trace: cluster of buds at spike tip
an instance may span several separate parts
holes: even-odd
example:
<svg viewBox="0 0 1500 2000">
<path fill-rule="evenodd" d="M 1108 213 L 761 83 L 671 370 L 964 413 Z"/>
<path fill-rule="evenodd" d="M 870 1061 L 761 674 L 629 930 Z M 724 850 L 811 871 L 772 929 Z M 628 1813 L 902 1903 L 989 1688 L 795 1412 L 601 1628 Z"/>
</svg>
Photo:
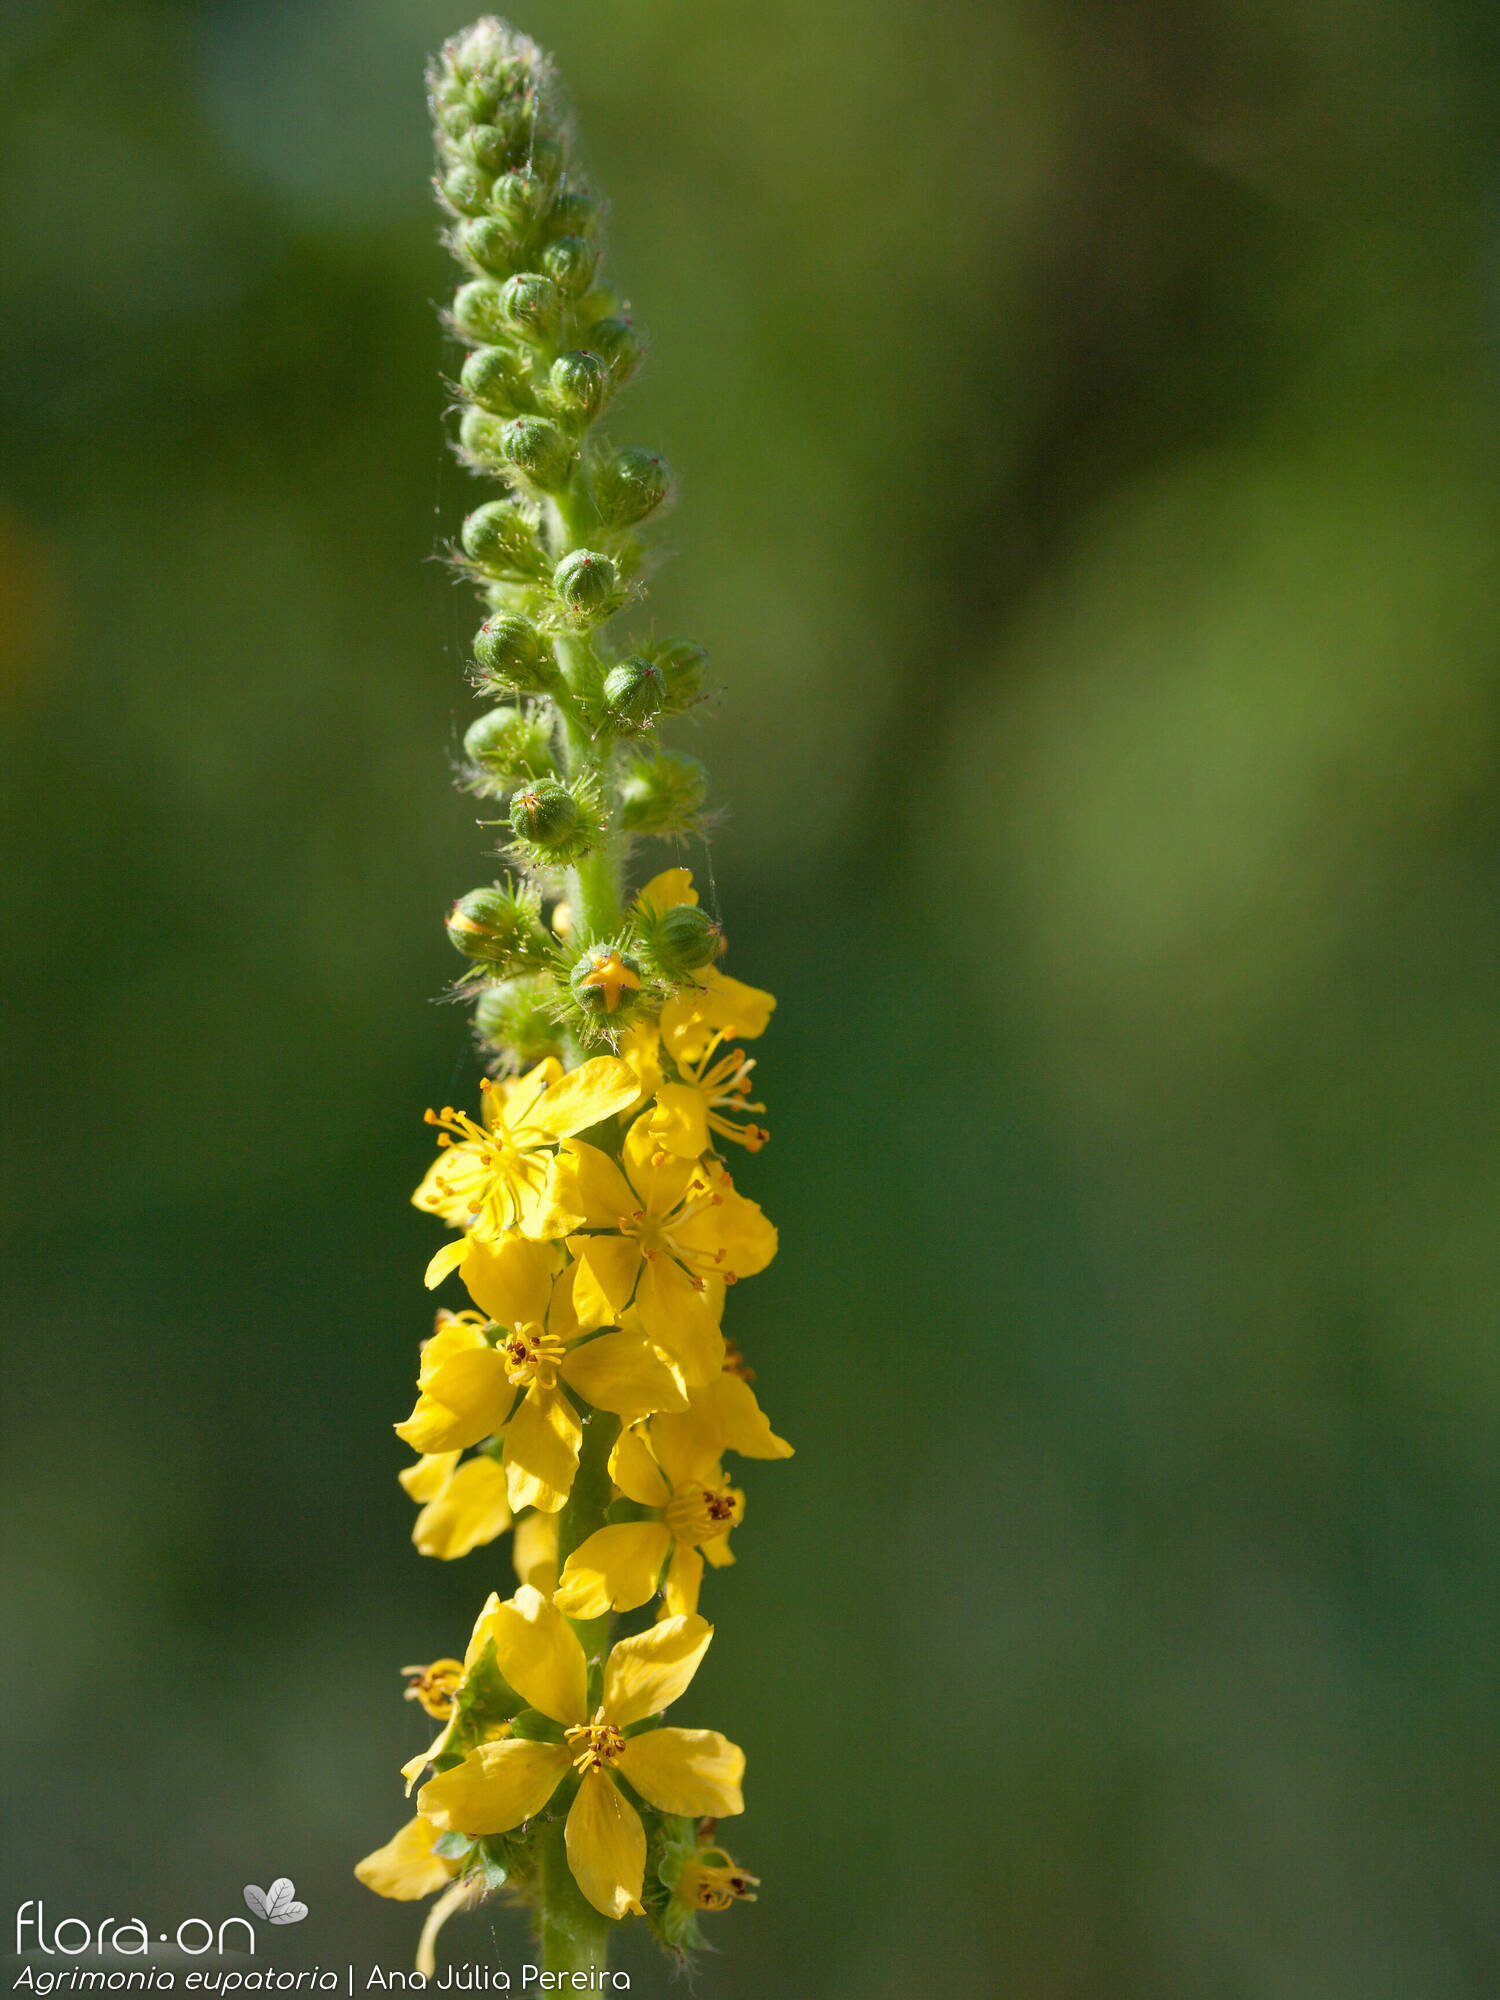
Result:
<svg viewBox="0 0 1500 2000">
<path fill-rule="evenodd" d="M 483 601 L 469 675 L 481 706 L 463 728 L 458 784 L 495 805 L 487 825 L 510 876 L 459 895 L 445 916 L 484 1069 L 478 1110 L 429 1110 L 437 1153 L 413 1200 L 456 1232 L 427 1267 L 428 1287 L 461 1280 L 469 1299 L 441 1312 L 419 1358 L 416 1407 L 396 1431 L 417 1456 L 399 1477 L 418 1510 L 412 1538 L 422 1555 L 457 1561 L 509 1534 L 518 1588 L 490 1593 L 462 1655 L 407 1670 L 409 1697 L 440 1727 L 432 1745 L 404 1767 L 416 1814 L 356 1871 L 378 1894 L 433 1900 L 417 1959 L 430 1980 L 442 1924 L 500 1890 L 534 1908 L 546 1971 L 600 1983 L 614 1927 L 639 1916 L 678 1961 L 700 1943 L 699 1920 L 752 1897 L 757 1883 L 716 1843 L 714 1820 L 742 1811 L 743 1752 L 713 1730 L 662 1726 L 714 1634 L 698 1604 L 727 1564 L 746 1509 L 726 1459 L 787 1457 L 721 1324 L 729 1291 L 775 1256 L 777 1232 L 726 1164 L 765 1145 L 745 1047 L 769 1026 L 774 998 L 721 969 L 726 937 L 683 866 L 627 877 L 644 838 L 681 841 L 703 833 L 708 774 L 658 732 L 709 694 L 708 657 L 692 639 L 612 632 L 643 600 L 647 534 L 673 497 L 673 474 L 654 450 L 605 438 L 599 428 L 640 366 L 644 343 L 602 272 L 601 209 L 581 174 L 553 66 L 527 38 L 487 18 L 447 43 L 428 74 L 448 243 L 464 270 L 451 305 L 459 460 L 490 485 L 465 515 L 452 557 Z"/>
</svg>

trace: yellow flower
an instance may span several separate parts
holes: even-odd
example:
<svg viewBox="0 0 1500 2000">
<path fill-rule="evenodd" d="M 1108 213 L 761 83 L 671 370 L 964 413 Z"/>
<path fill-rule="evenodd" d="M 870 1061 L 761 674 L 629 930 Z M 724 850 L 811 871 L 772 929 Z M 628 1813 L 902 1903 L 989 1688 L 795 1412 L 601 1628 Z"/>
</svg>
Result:
<svg viewBox="0 0 1500 2000">
<path fill-rule="evenodd" d="M 419 1795 L 419 1811 L 437 1827 L 477 1838 L 506 1831 L 539 1813 L 571 1771 L 580 1777 L 566 1820 L 565 1841 L 570 1867 L 584 1896 L 600 1912 L 616 1920 L 641 1909 L 646 1843 L 641 1818 L 613 1781 L 618 1773 L 649 1805 L 670 1814 L 723 1816 L 742 1812 L 743 1753 L 717 1732 L 655 1726 L 627 1736 L 626 1730 L 664 1709 L 686 1689 L 712 1637 L 712 1627 L 696 1616 L 675 1616 L 615 1645 L 605 1665 L 601 1703 L 589 1715 L 585 1652 L 564 1616 L 533 1589 L 523 1586 L 512 1599 L 489 1610 L 484 1621 L 500 1673 L 530 1707 L 558 1727 L 560 1741 L 535 1741 L 512 1736 L 482 1745 L 457 1766 L 429 1780 Z"/>
<path fill-rule="evenodd" d="M 533 1585 L 541 1594 L 550 1596 L 557 1581 L 558 1523 L 556 1514 L 532 1511 L 517 1522 L 512 1543 L 512 1558 L 518 1581 Z"/>
<path fill-rule="evenodd" d="M 356 1878 L 378 1895 L 397 1900 L 417 1900 L 450 1883 L 459 1865 L 431 1852 L 440 1829 L 420 1813 L 398 1831 L 387 1844 L 363 1858 L 355 1867 Z"/>
<path fill-rule="evenodd" d="M 574 1296 L 580 1319 L 588 1325 L 616 1321 L 631 1302 L 647 1337 L 676 1361 L 689 1385 L 705 1383 L 721 1370 L 724 1354 L 718 1287 L 763 1270 L 775 1254 L 778 1235 L 756 1204 L 735 1192 L 730 1176 L 715 1163 L 686 1161 L 662 1149 L 639 1118 L 626 1136 L 622 1171 L 602 1151 L 573 1139 L 558 1161 L 556 1178 L 558 1203 L 577 1212 L 591 1233 L 569 1236 L 568 1245 L 580 1265 Z"/>
<path fill-rule="evenodd" d="M 570 1224 L 554 1212 L 547 1199 L 551 1163 L 556 1143 L 624 1109 L 638 1097 L 639 1083 L 629 1066 L 612 1057 L 598 1057 L 565 1074 L 556 1058 L 548 1058 L 517 1079 L 499 1082 L 484 1078 L 485 1124 L 449 1107 L 426 1113 L 427 1122 L 440 1127 L 440 1153 L 413 1196 L 413 1202 L 484 1240 L 497 1240 L 513 1230 L 538 1238 L 561 1235 Z"/>
<path fill-rule="evenodd" d="M 417 1451 L 432 1455 L 463 1449 L 488 1438 L 503 1438 L 502 1456 L 510 1509 L 559 1510 L 571 1489 L 583 1432 L 566 1389 L 629 1423 L 657 1410 L 686 1408 L 686 1398 L 672 1369 L 640 1330 L 618 1328 L 588 1339 L 572 1303 L 577 1265 L 557 1273 L 558 1247 L 513 1236 L 495 1244 L 469 1237 L 463 1246 L 460 1273 L 482 1312 L 450 1317 L 423 1349 L 416 1407 L 396 1432 Z"/>
<path fill-rule="evenodd" d="M 668 1615 L 696 1612 L 705 1560 L 717 1568 L 734 1562 L 727 1535 L 743 1518 L 744 1494 L 726 1483 L 713 1439 L 682 1432 L 660 1443 L 634 1429 L 621 1432 L 608 1463 L 612 1479 L 628 1499 L 654 1510 L 655 1519 L 608 1525 L 592 1534 L 569 1556 L 555 1594 L 554 1603 L 571 1619 L 590 1619 L 611 1609 L 628 1610 L 643 1604 L 655 1593 L 663 1565 L 671 1556 L 662 1590 Z"/>
<path fill-rule="evenodd" d="M 397 1476 L 410 1497 L 422 1504 L 411 1537 L 420 1553 L 443 1560 L 454 1560 L 491 1541 L 512 1524 L 505 1472 L 492 1458 L 481 1455 L 459 1465 L 459 1450 L 427 1454 Z"/>
<path fill-rule="evenodd" d="M 436 1720 L 447 1721 L 453 1714 L 456 1695 L 464 1679 L 464 1667 L 461 1661 L 444 1658 L 425 1665 L 410 1666 L 401 1670 L 410 1683 L 404 1692 L 405 1699 L 418 1701 L 425 1711 Z"/>
</svg>

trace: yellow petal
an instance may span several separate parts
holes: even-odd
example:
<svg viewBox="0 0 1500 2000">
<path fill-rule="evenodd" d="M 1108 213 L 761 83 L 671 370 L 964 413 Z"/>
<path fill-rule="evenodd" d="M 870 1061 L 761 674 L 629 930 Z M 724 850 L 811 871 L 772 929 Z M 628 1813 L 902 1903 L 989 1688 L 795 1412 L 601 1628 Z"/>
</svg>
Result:
<svg viewBox="0 0 1500 2000">
<path fill-rule="evenodd" d="M 534 1815 L 546 1804 L 571 1762 L 565 1747 L 509 1737 L 482 1745 L 457 1766 L 432 1778 L 418 1793 L 419 1811 L 440 1831 L 456 1831 L 475 1838 L 506 1831 Z"/>
<path fill-rule="evenodd" d="M 676 1488 L 707 1480 L 718 1473 L 722 1447 L 719 1428 L 701 1405 L 701 1389 L 691 1391 L 691 1407 L 685 1412 L 664 1412 L 652 1422 L 649 1435 L 651 1447 L 671 1484 Z"/>
<path fill-rule="evenodd" d="M 491 1541 L 510 1526 L 512 1517 L 508 1500 L 506 1476 L 501 1466 L 488 1456 L 479 1456 L 467 1462 L 450 1477 L 442 1491 L 421 1510 L 413 1529 L 412 1540 L 421 1554 L 443 1560 L 454 1560 Z"/>
<path fill-rule="evenodd" d="M 694 1817 L 739 1815 L 744 1809 L 741 1786 L 745 1765 L 744 1752 L 716 1731 L 669 1727 L 645 1732 L 628 1740 L 617 1766 L 646 1801 L 664 1812 Z"/>
<path fill-rule="evenodd" d="M 577 1214 L 581 1224 L 615 1233 L 621 1217 L 629 1214 L 639 1205 L 619 1168 L 605 1153 L 575 1138 L 558 1154 L 555 1171 L 557 1205 Z"/>
<path fill-rule="evenodd" d="M 562 1065 L 556 1057 L 547 1057 L 520 1076 L 494 1084 L 486 1091 L 485 1122 L 492 1129 L 500 1128 L 514 1129 L 526 1125 L 531 1110 L 549 1086 L 562 1077 Z"/>
<path fill-rule="evenodd" d="M 663 1080 L 659 1051 L 661 1045 L 655 1023 L 645 1022 L 630 1030 L 620 1043 L 621 1059 L 627 1062 L 636 1076 L 639 1087 L 636 1101 L 626 1111 L 636 1110 L 650 1102 Z"/>
<path fill-rule="evenodd" d="M 773 1433 L 748 1382 L 726 1370 L 694 1394 L 693 1403 L 696 1409 L 700 1397 L 707 1417 L 715 1426 L 724 1448 L 745 1456 L 766 1459 L 784 1458 L 793 1455 L 793 1446 Z"/>
<path fill-rule="evenodd" d="M 729 1533 L 721 1535 L 699 1544 L 699 1552 L 708 1564 L 716 1568 L 721 1568 L 733 1565 L 736 1559 L 730 1546 Z M 739 1495 L 741 1502 L 744 1496 Z"/>
<path fill-rule="evenodd" d="M 418 1381 L 420 1387 L 426 1388 L 437 1369 L 446 1361 L 459 1354 L 488 1346 L 481 1327 L 471 1318 L 440 1314 L 437 1329 L 421 1346 Z"/>
<path fill-rule="evenodd" d="M 529 1110 L 526 1119 L 527 1128 L 556 1139 L 569 1137 L 594 1125 L 624 1109 L 638 1094 L 638 1082 L 629 1065 L 612 1056 L 590 1059 L 552 1084 Z"/>
<path fill-rule="evenodd" d="M 722 1371 L 725 1350 L 722 1333 L 704 1294 L 675 1260 L 661 1253 L 645 1262 L 633 1307 L 648 1337 L 677 1363 L 689 1387 L 707 1382 Z"/>
<path fill-rule="evenodd" d="M 689 1191 L 690 1184 L 701 1178 L 697 1160 L 685 1160 L 665 1151 L 651 1131 L 649 1119 L 637 1119 L 627 1135 L 622 1155 L 625 1174 L 639 1198 L 630 1207 L 642 1207 L 654 1217 L 664 1217 L 677 1208 Z"/>
<path fill-rule="evenodd" d="M 453 1355 L 432 1372 L 409 1418 L 395 1427 L 397 1435 L 419 1452 L 431 1454 L 470 1447 L 503 1427 L 515 1393 L 506 1373 L 504 1361 L 496 1350 L 481 1346 Z"/>
<path fill-rule="evenodd" d="M 604 1333 L 571 1350 L 560 1371 L 567 1383 L 591 1405 L 621 1417 L 627 1424 L 660 1410 L 681 1410 L 687 1401 L 676 1376 L 641 1331 L 617 1330 Z"/>
<path fill-rule="evenodd" d="M 542 1595 L 549 1595 L 555 1587 L 557 1575 L 558 1524 L 556 1515 L 537 1511 L 528 1514 L 516 1524 L 512 1542 L 512 1559 L 519 1582 L 531 1585 Z"/>
<path fill-rule="evenodd" d="M 715 1191 L 720 1198 L 716 1206 L 707 1207 L 673 1230 L 674 1241 L 702 1255 L 714 1258 L 724 1272 L 743 1278 L 764 1270 L 777 1253 L 777 1232 L 756 1203 L 735 1192 L 726 1173 L 719 1176 Z"/>
<path fill-rule="evenodd" d="M 674 1549 L 663 1591 L 668 1615 L 691 1614 L 697 1612 L 704 1567 L 703 1558 L 697 1550 L 679 1542 Z"/>
<path fill-rule="evenodd" d="M 401 1774 L 406 1780 L 405 1793 L 409 1797 L 414 1784 L 443 1747 L 450 1732 L 451 1723 L 440 1732 L 431 1745 L 401 1766 Z"/>
<path fill-rule="evenodd" d="M 544 1319 L 558 1254 L 551 1245 L 515 1235 L 495 1241 L 469 1239 L 462 1262 L 462 1278 L 475 1303 L 493 1320 L 510 1326 Z"/>
<path fill-rule="evenodd" d="M 424 1275 L 424 1281 L 427 1289 L 434 1289 L 463 1259 L 468 1246 L 468 1238 L 460 1237 L 443 1245 L 432 1257 Z"/>
<path fill-rule="evenodd" d="M 643 908 L 660 914 L 671 908 L 684 904 L 696 906 L 700 899 L 692 884 L 691 870 L 679 867 L 661 871 L 642 888 L 636 900 Z"/>
<path fill-rule="evenodd" d="M 432 1842 L 438 1830 L 420 1814 L 404 1825 L 387 1844 L 363 1858 L 355 1867 L 356 1878 L 378 1895 L 397 1900 L 417 1900 L 444 1886 L 452 1877 L 456 1865 L 432 1854 Z"/>
<path fill-rule="evenodd" d="M 647 1631 L 619 1641 L 612 1650 L 605 1668 L 603 1704 L 607 1720 L 621 1727 L 666 1708 L 687 1688 L 712 1638 L 714 1628 L 697 1615 L 669 1617 Z"/>
<path fill-rule="evenodd" d="M 661 1086 L 656 1095 L 656 1107 L 645 1122 L 650 1135 L 661 1148 L 683 1159 L 696 1162 L 709 1146 L 706 1102 L 702 1091 L 689 1085 L 668 1083 Z"/>
<path fill-rule="evenodd" d="M 480 1893 L 472 1883 L 461 1881 L 455 1883 L 431 1908 L 423 1925 L 413 1968 L 426 1981 L 433 1981 L 436 1971 L 435 1953 L 437 1937 L 451 1916 L 461 1909 L 474 1903 Z"/>
<path fill-rule="evenodd" d="M 641 1818 L 600 1769 L 593 1769 L 584 1777 L 565 1824 L 565 1843 L 570 1868 L 585 1898 L 601 1913 L 615 1920 L 643 1911 L 640 1899 L 643 1881 L 646 1845 Z"/>
<path fill-rule="evenodd" d="M 411 1499 L 423 1504 L 437 1496 L 456 1465 L 460 1455 L 458 1450 L 424 1455 L 414 1465 L 398 1472 L 398 1480 Z"/>
<path fill-rule="evenodd" d="M 589 1619 L 602 1615 L 607 1609 L 631 1610 L 646 1602 L 654 1594 L 661 1569 L 674 1540 L 669 1529 L 660 1522 L 639 1522 L 605 1526 L 590 1536 L 568 1557 L 553 1601 L 570 1619 Z"/>
<path fill-rule="evenodd" d="M 640 1431 L 629 1427 L 623 1429 L 610 1454 L 608 1469 L 613 1481 L 629 1499 L 645 1506 L 663 1508 L 671 1498 L 671 1489 Z"/>
<path fill-rule="evenodd" d="M 636 1239 L 612 1234 L 569 1236 L 568 1245 L 579 1265 L 574 1285 L 574 1301 L 580 1324 L 585 1329 L 616 1323 L 633 1295 L 641 1263 L 641 1249 Z"/>
<path fill-rule="evenodd" d="M 513 1513 L 531 1505 L 553 1513 L 564 1505 L 576 1473 L 582 1430 L 565 1396 L 556 1388 L 547 1390 L 533 1385 L 511 1419 L 505 1434 L 504 1459 Z"/>
<path fill-rule="evenodd" d="M 533 1708 L 568 1727 L 587 1719 L 587 1669 L 584 1653 L 566 1618 L 534 1588 L 523 1584 L 510 1600 L 497 1603 L 487 1614 L 487 1627 L 495 1646 L 496 1663 L 505 1680 Z"/>
<path fill-rule="evenodd" d="M 660 1018 L 661 1035 L 674 1056 L 694 1061 L 718 1032 L 737 1039 L 756 1038 L 765 1031 L 776 1003 L 774 996 L 709 968 L 700 974 L 696 986 L 685 990 L 666 1004 Z"/>
</svg>

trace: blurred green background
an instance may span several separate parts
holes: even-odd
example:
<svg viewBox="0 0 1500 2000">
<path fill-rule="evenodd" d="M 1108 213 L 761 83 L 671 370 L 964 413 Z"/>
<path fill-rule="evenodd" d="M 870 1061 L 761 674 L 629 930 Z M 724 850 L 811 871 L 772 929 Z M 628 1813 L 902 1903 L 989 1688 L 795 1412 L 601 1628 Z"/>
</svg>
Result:
<svg viewBox="0 0 1500 2000">
<path fill-rule="evenodd" d="M 1451 0 L 951 1 L 537 0 L 521 24 L 558 52 L 613 219 L 612 261 L 655 348 L 615 435 L 663 448 L 683 477 L 656 614 L 710 646 L 724 699 L 679 741 L 709 761 L 727 814 L 708 857 L 737 972 L 783 997 L 761 1064 L 775 1140 L 740 1177 L 784 1227 L 780 1261 L 733 1297 L 733 1329 L 797 1458 L 750 1474 L 741 1566 L 711 1589 L 720 1636 L 686 1713 L 748 1746 L 751 1810 L 731 1831 L 763 1900 L 713 1923 L 707 2000 L 984 1994 L 1063 2000 L 1489 2000 L 1499 1984 L 1496 1679 L 1500 1616 L 1500 789 L 1500 370 L 1500 12 Z M 290 1873 L 314 1914 L 279 1959 L 405 1963 L 418 1918 L 359 1889 L 349 1867 L 404 1817 L 395 1765 L 427 1738 L 395 1670 L 458 1647 L 505 1551 L 424 1563 L 396 1477 L 434 1227 L 405 1204 L 429 1151 L 420 1111 L 473 1083 L 440 913 L 484 872 L 471 806 L 448 790 L 472 603 L 435 558 L 476 491 L 442 446 L 445 260 L 429 203 L 423 56 L 467 17 L 431 0 L 30 0 L 3 28 L 0 563 L 7 1455 L 2 1488 L 6 1903 L 43 1895 L 51 1914 L 229 1915 L 244 1881 Z M 521 1919 L 503 1912 L 448 1933 L 463 1955 L 525 1958 Z M 672 1988 L 640 1945 L 637 1991 Z"/>
</svg>

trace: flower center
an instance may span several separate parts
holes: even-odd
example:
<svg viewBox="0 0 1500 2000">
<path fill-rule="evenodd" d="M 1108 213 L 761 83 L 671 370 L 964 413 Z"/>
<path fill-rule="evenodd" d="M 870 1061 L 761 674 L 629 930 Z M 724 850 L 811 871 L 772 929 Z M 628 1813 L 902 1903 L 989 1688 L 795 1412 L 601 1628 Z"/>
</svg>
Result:
<svg viewBox="0 0 1500 2000">
<path fill-rule="evenodd" d="M 716 1033 L 696 1062 L 679 1059 L 679 1069 L 684 1079 L 698 1089 L 704 1100 L 706 1122 L 711 1130 L 745 1145 L 751 1153 L 759 1151 L 769 1139 L 768 1130 L 749 1121 L 738 1123 L 747 1113 L 764 1111 L 764 1104 L 750 1101 L 751 1073 L 756 1064 L 739 1048 L 723 1050 L 727 1031 Z"/>
<path fill-rule="evenodd" d="M 591 1722 L 574 1726 L 565 1731 L 565 1741 L 576 1769 L 583 1775 L 596 1768 L 607 1769 L 617 1763 L 625 1747 L 626 1740 L 620 1730 L 606 1721 L 602 1707 L 597 1710 Z"/>
<path fill-rule="evenodd" d="M 704 1168 L 690 1182 L 678 1207 L 665 1213 L 640 1209 L 618 1219 L 620 1234 L 635 1237 L 648 1260 L 665 1251 L 681 1265 L 698 1289 L 703 1290 L 705 1277 L 717 1277 L 727 1284 L 736 1283 L 736 1274 L 725 1266 L 725 1250 L 708 1251 L 684 1244 L 678 1239 L 683 1226 L 705 1210 L 723 1205 L 723 1189 L 733 1187 L 728 1173 L 711 1174 Z M 658 1166 L 666 1162 L 668 1155 L 658 1152 L 652 1164 Z"/>
<path fill-rule="evenodd" d="M 737 1899 L 756 1900 L 754 1891 L 759 1885 L 759 1879 L 733 1866 L 719 1866 L 693 1860 L 684 1867 L 679 1894 L 690 1906 L 712 1911 L 725 1910 Z"/>
<path fill-rule="evenodd" d="M 516 1386 L 553 1386 L 566 1351 L 564 1344 L 559 1338 L 548 1334 L 538 1322 L 513 1327 L 498 1342 L 496 1347 L 504 1360 L 508 1378 Z"/>
<path fill-rule="evenodd" d="M 725 1484 L 710 1486 L 695 1482 L 675 1489 L 663 1512 L 663 1519 L 678 1542 L 693 1546 L 724 1534 L 743 1517 L 742 1499 Z"/>
</svg>

